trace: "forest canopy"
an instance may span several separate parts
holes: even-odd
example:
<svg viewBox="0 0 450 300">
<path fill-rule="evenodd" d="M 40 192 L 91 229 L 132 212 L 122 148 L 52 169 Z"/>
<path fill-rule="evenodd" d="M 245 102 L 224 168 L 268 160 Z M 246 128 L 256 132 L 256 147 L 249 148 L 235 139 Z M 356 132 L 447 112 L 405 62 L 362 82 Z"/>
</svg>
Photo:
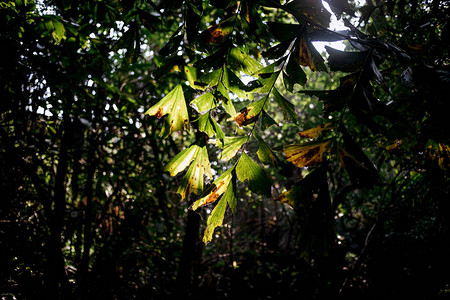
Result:
<svg viewBox="0 0 450 300">
<path fill-rule="evenodd" d="M 450 294 L 449 257 L 450 206 L 449 201 L 450 138 L 446 106 L 450 76 L 450 5 L 449 1 L 381 0 L 353 1 L 342 0 L 150 1 L 31 1 L 0 1 L 0 91 L 1 95 L 0 180 L 1 193 L 0 224 L 2 263 L 0 292 L 5 299 L 33 299 L 52 296 L 58 299 L 156 299 L 173 297 L 226 299 L 246 295 L 259 299 L 287 297 L 326 298 L 337 296 L 365 299 L 405 296 L 415 299 L 445 298 Z"/>
</svg>

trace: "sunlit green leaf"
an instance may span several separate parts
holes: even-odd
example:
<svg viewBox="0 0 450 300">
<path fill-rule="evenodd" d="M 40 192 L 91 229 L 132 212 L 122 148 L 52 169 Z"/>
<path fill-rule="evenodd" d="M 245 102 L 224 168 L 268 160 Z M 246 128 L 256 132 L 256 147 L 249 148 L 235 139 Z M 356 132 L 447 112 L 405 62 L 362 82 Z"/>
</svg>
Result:
<svg viewBox="0 0 450 300">
<path fill-rule="evenodd" d="M 259 78 L 258 79 L 259 87 L 252 92 L 255 92 L 265 94 L 271 91 L 277 80 L 280 73 L 280 71 L 275 71 L 277 72 L 270 73 L 266 73 L 260 74 Z"/>
<path fill-rule="evenodd" d="M 223 139 L 223 143 L 222 145 L 222 141 L 216 141 L 216 146 L 223 148 L 222 152 L 219 154 L 218 158 L 222 160 L 227 161 L 234 157 L 236 154 L 240 149 L 244 143 L 248 141 L 248 137 L 244 136 L 245 137 L 224 137 Z"/>
<path fill-rule="evenodd" d="M 189 130 L 189 118 L 185 100 L 183 92 L 181 85 L 178 85 L 161 100 L 144 113 L 159 118 L 167 114 L 169 114 L 167 121 L 167 124 L 161 132 L 161 136 L 167 136 L 175 131 L 184 129 Z M 169 130 L 169 132 L 165 131 Z"/>
<path fill-rule="evenodd" d="M 222 225 L 226 209 L 227 201 L 225 195 L 229 194 L 229 189 L 233 194 L 232 185 L 229 185 L 225 194 L 222 198 L 217 204 L 211 213 L 207 220 L 207 224 L 203 237 L 203 241 L 205 244 L 209 243 L 212 239 L 213 234 L 215 229 L 216 228 Z"/>
<path fill-rule="evenodd" d="M 242 82 L 240 79 L 234 72 L 227 68 L 224 68 L 224 74 L 223 72 L 222 82 L 227 89 L 228 89 L 241 98 L 253 100 L 253 94 L 250 92 L 245 91 L 246 87 Z"/>
<path fill-rule="evenodd" d="M 251 75 L 262 67 L 261 64 L 251 57 L 248 53 L 244 48 L 240 48 L 236 47 L 232 48 L 229 54 L 229 64 L 233 69 L 237 71 L 241 71 L 249 75 Z"/>
<path fill-rule="evenodd" d="M 216 107 L 218 103 L 215 98 L 213 94 L 209 92 L 198 97 L 191 101 L 190 105 L 196 109 L 199 113 L 202 113 L 207 111 Z"/>
<path fill-rule="evenodd" d="M 215 228 L 216 228 L 222 225 L 226 209 L 227 202 L 231 208 L 236 202 L 235 193 L 233 188 L 233 184 L 229 184 L 224 194 L 221 199 L 217 204 L 210 215 L 207 220 L 207 226 L 205 230 L 203 238 L 203 242 L 206 244 L 211 241 Z"/>
<path fill-rule="evenodd" d="M 232 173 L 234 166 L 225 172 L 214 181 L 208 188 L 204 193 L 204 196 L 193 203 L 192 208 L 194 211 L 199 207 L 215 202 L 227 189 L 230 182 L 232 178 Z"/>
<path fill-rule="evenodd" d="M 271 188 L 272 182 L 263 169 L 248 156 L 244 152 L 240 158 L 237 164 L 236 169 L 237 178 L 242 182 L 248 179 L 248 185 L 250 190 L 258 194 L 261 194 L 270 197 L 271 195 Z"/>
<path fill-rule="evenodd" d="M 224 134 L 222 130 L 214 118 L 213 119 L 209 113 L 206 113 L 201 116 L 200 116 L 198 120 L 198 124 L 199 130 L 204 132 L 211 138 L 216 134 L 218 139 L 222 139 L 224 138 Z"/>
<path fill-rule="evenodd" d="M 215 70 L 215 71 L 204 74 L 199 77 L 194 83 L 196 87 L 200 87 L 203 89 L 204 89 L 208 87 L 212 87 L 218 84 L 221 72 L 221 70 Z"/>
<path fill-rule="evenodd" d="M 165 170 L 170 172 L 170 176 L 174 176 L 185 169 L 191 162 L 196 156 L 200 148 L 198 145 L 193 145 L 188 148 L 185 149 L 179 153 L 165 166 Z"/>
<path fill-rule="evenodd" d="M 212 178 L 212 174 L 206 146 L 199 149 L 196 153 L 195 159 L 188 170 L 183 181 L 179 187 L 177 191 L 181 196 L 183 201 L 191 192 L 198 195 L 203 192 L 204 175 L 209 176 L 207 177 Z"/>
<path fill-rule="evenodd" d="M 236 115 L 236 111 L 234 105 L 229 96 L 226 87 L 220 82 L 217 87 L 216 93 L 217 97 L 221 102 L 225 110 L 230 116 L 232 118 Z"/>
<path fill-rule="evenodd" d="M 197 72 L 196 68 L 192 66 L 184 65 L 184 72 L 188 81 L 190 86 L 195 89 L 203 89 L 203 87 L 201 86 L 196 85 L 195 83 L 197 80 Z"/>
</svg>

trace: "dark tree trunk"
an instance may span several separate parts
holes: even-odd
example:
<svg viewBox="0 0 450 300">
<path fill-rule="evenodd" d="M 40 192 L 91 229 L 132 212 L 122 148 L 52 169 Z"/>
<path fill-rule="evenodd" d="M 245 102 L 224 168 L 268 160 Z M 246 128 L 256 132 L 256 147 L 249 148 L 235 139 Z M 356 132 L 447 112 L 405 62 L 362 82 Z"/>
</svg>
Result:
<svg viewBox="0 0 450 300">
<path fill-rule="evenodd" d="M 199 255 L 199 245 L 200 241 L 199 237 L 200 221 L 200 215 L 192 210 L 188 211 L 187 221 L 180 262 L 178 268 L 177 277 L 176 294 L 182 296 L 186 296 L 191 290 L 191 285 L 193 274 L 193 270 L 195 265 L 198 260 Z"/>
</svg>

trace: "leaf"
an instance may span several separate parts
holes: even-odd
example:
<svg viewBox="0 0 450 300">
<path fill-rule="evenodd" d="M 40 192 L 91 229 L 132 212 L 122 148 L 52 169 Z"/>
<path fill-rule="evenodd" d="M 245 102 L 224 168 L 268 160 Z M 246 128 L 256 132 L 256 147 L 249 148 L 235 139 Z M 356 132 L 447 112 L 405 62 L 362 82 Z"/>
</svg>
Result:
<svg viewBox="0 0 450 300">
<path fill-rule="evenodd" d="M 199 113 L 203 113 L 212 109 L 216 107 L 218 103 L 215 99 L 214 95 L 210 92 L 208 92 L 198 97 L 191 101 L 190 105 L 196 109 Z"/>
<path fill-rule="evenodd" d="M 349 176 L 353 186 L 361 188 L 365 187 L 368 188 L 374 187 L 372 186 L 378 182 L 377 177 L 373 177 L 373 172 L 361 162 L 341 147 L 338 148 L 339 157 L 341 166 L 346 170 Z"/>
<path fill-rule="evenodd" d="M 322 0 L 295 0 L 288 3 L 283 6 L 286 11 L 294 15 L 294 16 L 299 22 L 303 24 L 312 22 L 320 25 L 324 27 L 324 28 L 328 28 L 330 21 L 331 14 L 326 10 L 322 4 Z"/>
<path fill-rule="evenodd" d="M 218 158 L 222 160 L 227 161 L 234 157 L 239 150 L 246 141 L 247 143 L 248 137 L 224 137 L 223 140 L 223 145 L 221 141 L 216 141 L 215 145 L 223 148 L 223 151 L 219 154 Z"/>
<path fill-rule="evenodd" d="M 200 131 L 204 132 L 211 138 L 216 134 L 218 139 L 222 139 L 224 138 L 224 134 L 222 130 L 213 117 L 208 113 L 207 113 L 203 115 L 198 119 L 199 129 Z"/>
<path fill-rule="evenodd" d="M 251 104 L 244 108 L 240 110 L 239 114 L 238 114 L 233 118 L 240 127 L 248 125 L 255 122 L 263 109 L 263 107 L 267 102 L 267 97 L 268 96 L 264 97 L 259 100 L 252 102 Z"/>
<path fill-rule="evenodd" d="M 299 64 L 303 66 L 307 66 L 313 71 L 322 71 L 327 72 L 327 69 L 324 63 L 323 57 L 318 53 L 316 49 L 312 44 L 304 30 L 301 36 L 297 40 L 297 44 L 293 52 L 297 54 L 296 58 Z"/>
<path fill-rule="evenodd" d="M 240 24 L 242 29 L 246 32 L 249 37 L 254 39 L 256 43 L 261 44 L 260 38 L 270 38 L 268 34 L 267 28 L 260 18 L 259 9 L 259 4 L 245 2 L 247 3 L 241 3 L 241 8 L 239 16 L 240 16 Z"/>
<path fill-rule="evenodd" d="M 340 126 L 339 129 L 343 136 L 345 150 L 343 147 L 338 147 L 339 154 L 342 167 L 344 167 L 349 175 L 353 185 L 360 187 L 365 187 L 370 188 L 381 183 L 381 179 L 377 169 L 353 138 L 344 126 Z"/>
<path fill-rule="evenodd" d="M 358 78 L 358 73 L 354 73 L 340 78 L 340 87 L 334 90 L 313 91 L 301 90 L 297 92 L 309 95 L 318 97 L 324 104 L 324 111 L 327 115 L 331 112 L 343 110 L 345 104 L 349 102 L 353 94 L 356 81 L 357 76 Z"/>
<path fill-rule="evenodd" d="M 223 84 L 224 83 L 219 83 L 217 87 L 216 94 L 216 98 L 217 98 L 221 101 L 224 108 L 227 113 L 233 118 L 237 115 L 236 111 L 232 101 L 231 100 L 228 94 L 227 90 Z"/>
<path fill-rule="evenodd" d="M 229 69 L 225 67 L 223 73 L 222 82 L 225 87 L 241 98 L 253 100 L 253 94 L 244 90 L 247 88 L 242 82 L 239 77 L 237 77 L 235 73 Z"/>
<path fill-rule="evenodd" d="M 290 55 L 289 61 L 286 67 L 286 73 L 290 78 L 294 84 L 296 83 L 304 86 L 307 81 L 307 77 L 305 73 L 300 66 L 300 63 L 294 55 Z"/>
<path fill-rule="evenodd" d="M 196 68 L 192 66 L 184 65 L 183 69 L 187 80 L 188 80 L 190 86 L 195 89 L 203 89 L 203 87 L 199 86 L 198 87 L 195 83 L 197 80 L 197 70 Z"/>
<path fill-rule="evenodd" d="M 295 106 L 281 95 L 276 88 L 273 88 L 273 93 L 274 99 L 279 106 L 282 110 L 285 119 L 289 119 L 295 124 L 297 124 L 297 115 L 295 111 Z"/>
<path fill-rule="evenodd" d="M 294 39 L 295 38 L 291 38 L 291 39 L 284 41 L 264 51 L 263 51 L 262 55 L 270 59 L 275 59 L 283 56 L 286 52 Z"/>
<path fill-rule="evenodd" d="M 51 32 L 52 36 L 56 43 L 60 43 L 63 38 L 65 38 L 65 28 L 63 24 L 59 21 L 52 17 L 52 18 L 45 22 L 46 29 L 50 32 Z"/>
<path fill-rule="evenodd" d="M 183 201 L 191 192 L 198 195 L 203 192 L 204 175 L 206 175 L 210 178 L 212 178 L 212 174 L 206 146 L 203 146 L 197 151 L 195 159 L 188 170 L 183 181 L 179 187 L 177 191 L 181 196 Z"/>
<path fill-rule="evenodd" d="M 219 49 L 212 54 L 205 57 L 195 62 L 193 65 L 199 69 L 203 69 L 208 70 L 212 68 L 216 69 L 221 68 L 222 65 L 226 62 L 226 58 L 228 51 L 229 47 L 231 46 L 231 42 L 224 42 Z"/>
<path fill-rule="evenodd" d="M 355 72 L 361 69 L 365 62 L 367 57 L 368 57 L 369 53 L 368 51 L 354 52 L 342 51 L 332 48 L 328 46 L 324 46 L 329 54 L 328 65 L 332 71 Z"/>
<path fill-rule="evenodd" d="M 348 1 L 346 0 L 325 0 L 328 4 L 329 2 L 330 7 L 334 13 L 340 15 L 344 12 L 351 16 L 355 16 L 355 12 L 351 7 Z"/>
<path fill-rule="evenodd" d="M 278 125 L 278 123 L 264 110 L 262 110 L 261 115 L 262 115 L 261 122 L 261 130 L 265 130 L 266 129 L 273 125 Z"/>
<path fill-rule="evenodd" d="M 237 164 L 236 169 L 237 178 L 242 182 L 248 179 L 248 185 L 250 190 L 258 194 L 264 195 L 270 198 L 271 194 L 271 188 L 272 182 L 263 169 L 249 157 L 243 152 Z"/>
<path fill-rule="evenodd" d="M 165 59 L 163 59 L 161 63 L 157 64 L 159 65 L 157 69 L 153 72 L 153 76 L 154 78 L 158 78 L 162 77 L 176 69 L 180 67 L 177 66 L 183 65 L 184 61 L 183 57 L 179 56 L 175 56 Z"/>
<path fill-rule="evenodd" d="M 447 145 L 443 143 L 437 142 L 431 139 L 429 139 L 427 144 L 426 149 L 424 154 L 426 159 L 432 162 L 437 165 L 437 166 L 443 170 L 447 170 L 450 169 L 450 147 Z"/>
<path fill-rule="evenodd" d="M 313 166 L 321 163 L 325 161 L 323 156 L 328 150 L 331 140 L 324 141 L 307 143 L 292 145 L 286 145 L 282 148 L 287 160 L 291 162 L 299 168 Z"/>
<path fill-rule="evenodd" d="M 267 22 L 267 24 L 269 28 L 269 30 L 277 40 L 281 42 L 292 41 L 301 31 L 303 27 L 302 25 L 296 24 L 285 23 L 271 22 Z"/>
<path fill-rule="evenodd" d="M 206 89 L 204 88 L 215 86 L 218 84 L 221 72 L 221 70 L 215 70 L 215 71 L 201 75 L 199 79 L 198 77 L 198 80 L 194 81 L 194 85 L 202 88 L 199 88 L 203 90 Z"/>
<path fill-rule="evenodd" d="M 209 43 L 220 43 L 232 32 L 235 21 L 236 16 L 232 16 L 226 20 L 216 25 L 210 27 L 204 31 L 200 34 L 200 37 L 204 42 Z"/>
<path fill-rule="evenodd" d="M 325 130 L 330 130 L 334 128 L 333 124 L 331 123 L 325 123 L 327 124 L 322 124 L 314 128 L 313 128 L 299 132 L 298 135 L 305 138 L 312 139 L 316 138 Z"/>
<path fill-rule="evenodd" d="M 198 145 L 193 145 L 185 149 L 179 153 L 165 166 L 164 170 L 169 171 L 171 176 L 174 176 L 185 169 L 186 167 L 190 165 L 191 161 L 195 158 L 200 148 Z"/>
<path fill-rule="evenodd" d="M 207 224 L 203 237 L 203 241 L 205 245 L 209 243 L 212 239 L 213 234 L 215 229 L 216 228 L 222 225 L 226 209 L 227 201 L 227 200 L 224 195 L 218 203 L 213 210 L 211 214 L 208 218 L 207 220 Z M 229 185 L 225 194 L 226 196 L 231 187 L 231 193 L 233 193 L 232 189 L 232 185 Z"/>
<path fill-rule="evenodd" d="M 274 153 L 260 136 L 256 131 L 254 131 L 254 135 L 258 141 L 259 145 L 257 152 L 258 157 L 261 162 L 262 163 L 267 165 L 272 164 L 275 168 L 279 160 L 275 153 Z"/>
<path fill-rule="evenodd" d="M 210 215 L 207 220 L 207 226 L 205 230 L 203 238 L 203 242 L 206 244 L 211 241 L 215 228 L 216 228 L 222 225 L 226 209 L 227 203 L 231 206 L 230 203 L 235 203 L 236 199 L 234 193 L 233 184 L 229 184 L 223 196 L 219 202 L 215 207 Z"/>
<path fill-rule="evenodd" d="M 161 21 L 158 17 L 151 14 L 142 9 L 138 9 L 138 13 L 140 18 L 141 24 L 149 30 L 153 32 L 155 32 L 160 29 L 161 25 Z"/>
<path fill-rule="evenodd" d="M 251 75 L 255 77 L 256 76 L 261 76 L 265 78 L 272 75 L 272 72 L 273 74 L 276 67 L 277 67 L 284 62 L 285 58 L 286 57 L 283 57 L 278 60 L 264 67 L 263 67 L 252 74 Z"/>
<path fill-rule="evenodd" d="M 232 171 L 234 170 L 234 166 L 229 169 L 216 179 L 204 193 L 204 196 L 193 203 L 192 208 L 194 211 L 199 207 L 215 202 L 226 190 L 232 178 Z"/>
<path fill-rule="evenodd" d="M 270 92 L 275 83 L 278 78 L 280 71 L 276 71 L 278 72 L 268 73 L 261 73 L 258 79 L 257 80 L 258 84 L 258 88 L 254 89 L 253 92 L 265 94 Z"/>
<path fill-rule="evenodd" d="M 185 100 L 182 88 L 180 84 L 179 84 L 161 100 L 156 104 L 149 109 L 145 114 L 159 118 L 167 114 L 169 115 L 166 123 L 160 135 L 166 137 L 175 131 L 184 129 L 189 130 L 189 118 Z M 166 131 L 169 129 L 169 132 Z"/>
<path fill-rule="evenodd" d="M 51 21 L 53 22 L 54 30 L 52 34 L 52 35 L 55 40 L 55 41 L 59 43 L 64 37 L 65 39 L 65 29 L 64 24 L 54 19 Z"/>
<path fill-rule="evenodd" d="M 288 76 L 284 70 L 283 72 L 283 83 L 287 91 L 288 91 L 292 93 L 294 89 L 294 86 L 295 84 L 292 79 L 289 75 Z"/>
<path fill-rule="evenodd" d="M 180 44 L 183 39 L 183 34 L 179 34 L 182 28 L 182 26 L 180 26 L 169 39 L 167 43 L 160 49 L 159 54 L 162 56 L 168 56 L 178 50 L 178 48 Z"/>
<path fill-rule="evenodd" d="M 246 52 L 245 48 L 234 47 L 230 50 L 228 63 L 233 69 L 237 71 L 241 71 L 249 75 L 251 75 L 262 67 L 260 63 L 254 59 Z"/>
<path fill-rule="evenodd" d="M 373 76 L 374 81 L 381 85 L 384 89 L 385 91 L 389 91 L 389 89 L 386 84 L 384 77 L 376 65 L 372 55 L 368 63 L 368 64 L 371 70 L 372 70 Z"/>
<path fill-rule="evenodd" d="M 212 137 L 215 133 L 213 125 L 210 120 L 210 115 L 209 113 L 205 113 L 198 118 L 198 129 L 203 132 L 204 132 L 210 137 Z"/>
<path fill-rule="evenodd" d="M 332 42 L 344 40 L 350 37 L 351 35 L 351 31 L 349 30 L 331 31 L 327 29 L 315 28 L 311 31 L 308 31 L 308 37 L 310 41 Z"/>
</svg>

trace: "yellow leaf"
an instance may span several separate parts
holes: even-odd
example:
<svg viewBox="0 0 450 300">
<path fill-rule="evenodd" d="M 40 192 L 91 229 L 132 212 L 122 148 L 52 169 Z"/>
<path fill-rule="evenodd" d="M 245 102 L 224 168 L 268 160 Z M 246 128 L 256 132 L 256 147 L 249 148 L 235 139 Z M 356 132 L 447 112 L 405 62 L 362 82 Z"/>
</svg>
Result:
<svg viewBox="0 0 450 300">
<path fill-rule="evenodd" d="M 327 130 L 333 129 L 335 127 L 331 124 L 333 123 L 328 123 L 317 126 L 317 127 L 302 131 L 298 133 L 299 136 L 311 139 L 317 138 L 320 134 L 322 131 Z"/>
<path fill-rule="evenodd" d="M 296 145 L 289 145 L 283 146 L 283 151 L 286 156 L 286 159 L 294 164 L 298 167 L 304 167 L 316 165 L 321 163 L 325 160 L 323 154 L 328 151 L 330 140 L 322 142 L 307 143 Z"/>
<path fill-rule="evenodd" d="M 391 145 L 386 146 L 386 150 L 390 152 L 398 149 L 402 143 L 402 140 L 395 140 L 394 143 L 390 144 Z"/>
<path fill-rule="evenodd" d="M 450 146 L 447 145 L 442 143 L 438 143 L 430 139 L 428 142 L 427 147 L 425 153 L 425 158 L 437 164 L 441 169 L 445 170 L 450 169 Z"/>
</svg>

